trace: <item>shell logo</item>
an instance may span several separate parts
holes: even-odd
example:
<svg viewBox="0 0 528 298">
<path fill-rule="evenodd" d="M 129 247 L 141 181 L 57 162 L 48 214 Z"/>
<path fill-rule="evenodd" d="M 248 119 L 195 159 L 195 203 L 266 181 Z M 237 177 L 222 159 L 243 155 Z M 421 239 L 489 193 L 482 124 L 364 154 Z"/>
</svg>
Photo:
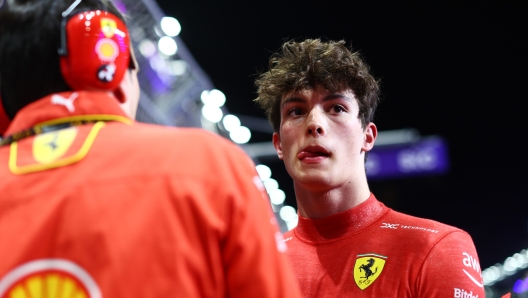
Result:
<svg viewBox="0 0 528 298">
<path fill-rule="evenodd" d="M 16 268 L 0 279 L 0 298 L 70 298 L 102 298 L 101 291 L 93 279 L 84 269 L 72 262 L 60 259 L 44 259 L 26 263 Z"/>
<path fill-rule="evenodd" d="M 119 49 L 117 44 L 114 40 L 107 38 L 102 38 L 96 43 L 95 50 L 98 55 L 99 59 L 106 62 L 114 62 L 116 58 L 119 54 Z"/>
</svg>

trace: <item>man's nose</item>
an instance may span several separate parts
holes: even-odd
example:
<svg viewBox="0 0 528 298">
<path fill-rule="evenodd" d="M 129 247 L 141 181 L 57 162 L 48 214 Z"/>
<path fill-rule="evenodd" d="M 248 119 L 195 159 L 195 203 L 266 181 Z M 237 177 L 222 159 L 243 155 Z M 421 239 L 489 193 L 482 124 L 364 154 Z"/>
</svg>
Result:
<svg viewBox="0 0 528 298">
<path fill-rule="evenodd" d="M 319 110 L 320 109 L 312 109 L 309 114 L 307 121 L 308 119 L 307 131 L 308 135 L 317 136 L 322 136 L 326 134 L 326 130 L 324 124 L 324 112 Z"/>
</svg>

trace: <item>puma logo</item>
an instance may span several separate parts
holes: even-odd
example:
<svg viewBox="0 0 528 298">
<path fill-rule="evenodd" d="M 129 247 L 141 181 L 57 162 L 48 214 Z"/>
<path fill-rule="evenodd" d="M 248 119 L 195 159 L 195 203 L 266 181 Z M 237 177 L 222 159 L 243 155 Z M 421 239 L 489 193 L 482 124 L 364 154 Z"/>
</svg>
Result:
<svg viewBox="0 0 528 298">
<path fill-rule="evenodd" d="M 78 97 L 78 93 L 76 92 L 75 92 L 71 94 L 69 98 L 65 98 L 59 95 L 53 95 L 51 99 L 51 103 L 65 106 L 68 110 L 69 112 L 73 113 L 75 110 L 75 108 L 73 104 L 74 100 Z"/>
</svg>

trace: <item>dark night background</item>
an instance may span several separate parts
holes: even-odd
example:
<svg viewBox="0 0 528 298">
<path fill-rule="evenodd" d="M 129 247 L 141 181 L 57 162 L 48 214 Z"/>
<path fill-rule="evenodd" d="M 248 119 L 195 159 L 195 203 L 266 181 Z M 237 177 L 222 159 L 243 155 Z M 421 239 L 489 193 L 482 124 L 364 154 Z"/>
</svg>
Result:
<svg viewBox="0 0 528 298">
<path fill-rule="evenodd" d="M 315 38 L 342 40 L 363 54 L 377 78 L 381 79 L 383 96 L 375 120 L 380 131 L 415 127 L 422 136 L 439 135 L 448 142 L 451 168 L 447 175 L 377 181 L 370 182 L 371 189 L 382 202 L 398 211 L 436 220 L 462 228 L 473 235 L 483 270 L 528 246 L 528 200 L 526 193 L 525 110 L 527 73 L 528 27 L 525 9 L 518 5 L 495 1 L 421 2 L 416 3 L 331 1 L 248 1 L 242 2 L 205 0 L 187 1 L 157 0 L 164 14 L 178 19 L 182 26 L 181 38 L 204 71 L 209 75 L 215 86 L 226 94 L 228 111 L 236 115 L 247 115 L 264 118 L 263 112 L 252 103 L 257 94 L 253 84 L 256 72 L 266 69 L 269 57 L 286 39 Z M 265 163 L 273 169 L 273 176 L 287 194 L 287 204 L 295 206 L 292 183 L 279 159 Z M 254 134 L 250 142 L 270 141 L 272 135 Z"/>
</svg>

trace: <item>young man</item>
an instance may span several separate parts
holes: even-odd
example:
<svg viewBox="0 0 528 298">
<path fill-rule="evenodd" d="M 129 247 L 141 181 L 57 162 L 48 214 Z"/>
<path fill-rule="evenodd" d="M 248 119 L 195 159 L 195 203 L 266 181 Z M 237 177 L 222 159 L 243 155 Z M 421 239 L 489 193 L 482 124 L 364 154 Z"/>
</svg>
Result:
<svg viewBox="0 0 528 298">
<path fill-rule="evenodd" d="M 379 84 L 369 73 L 369 68 L 357 53 L 350 52 L 342 42 L 323 42 L 316 39 L 299 42 L 291 41 L 284 44 L 281 51 L 273 55 L 270 61 L 270 69 L 257 79 L 258 93 L 257 101 L 266 112 L 274 128 L 273 143 L 294 183 L 299 216 L 298 226 L 285 234 L 289 254 L 304 297 L 485 297 L 476 249 L 470 236 L 462 230 L 430 220 L 413 217 L 391 210 L 378 201 L 368 188 L 365 167 L 366 154 L 373 148 L 378 131 L 372 120 L 378 102 Z"/>
<path fill-rule="evenodd" d="M 235 145 L 216 135 L 197 129 L 177 129 L 137 123 L 133 119 L 139 96 L 137 71 L 126 26 L 120 13 L 107 0 L 7 0 L 0 9 L 0 68 L 2 103 L 10 123 L 0 143 L 0 297 L 293 297 L 299 297 L 299 290 L 285 254 L 285 244 L 280 242 L 281 236 L 251 160 Z"/>
</svg>

